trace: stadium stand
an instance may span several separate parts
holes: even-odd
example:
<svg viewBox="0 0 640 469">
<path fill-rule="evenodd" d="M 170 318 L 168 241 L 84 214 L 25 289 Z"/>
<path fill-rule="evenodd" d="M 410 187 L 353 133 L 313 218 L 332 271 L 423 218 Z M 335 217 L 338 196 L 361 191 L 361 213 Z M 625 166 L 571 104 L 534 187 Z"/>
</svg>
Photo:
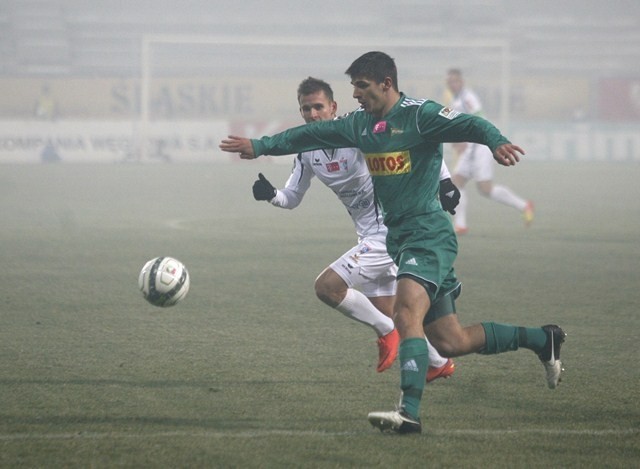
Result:
<svg viewBox="0 0 640 469">
<path fill-rule="evenodd" d="M 100 0 L 5 0 L 0 5 L 0 52 L 2 59 L 0 71 L 3 75 L 61 75 L 88 76 L 103 74 L 130 76 L 139 73 L 141 39 L 144 34 L 216 34 L 265 36 L 299 36 L 301 43 L 307 37 L 375 37 L 388 31 L 395 37 L 445 38 L 449 37 L 509 39 L 512 46 L 513 67 L 521 72 L 551 73 L 559 71 L 597 76 L 603 73 L 635 74 L 640 60 L 640 1 L 620 0 L 614 4 L 594 0 L 557 2 L 544 0 L 534 2 L 519 0 L 453 0 L 449 2 L 402 0 L 394 3 L 394 8 L 371 8 L 371 2 L 330 0 L 323 2 L 323 8 L 333 13 L 328 21 L 319 22 L 314 15 L 305 14 L 303 7 L 289 8 L 290 2 L 281 0 L 267 2 L 252 0 L 242 1 L 243 15 L 229 2 L 224 9 L 219 3 L 203 0 L 138 0 L 134 2 L 117 3 Z"/>
</svg>

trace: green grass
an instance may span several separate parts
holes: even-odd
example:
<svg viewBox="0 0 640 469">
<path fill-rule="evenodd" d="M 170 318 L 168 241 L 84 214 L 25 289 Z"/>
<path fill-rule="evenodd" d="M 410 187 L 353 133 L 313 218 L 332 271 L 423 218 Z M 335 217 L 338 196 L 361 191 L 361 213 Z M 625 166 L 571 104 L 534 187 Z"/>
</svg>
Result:
<svg viewBox="0 0 640 469">
<path fill-rule="evenodd" d="M 422 411 L 425 433 L 419 436 L 382 435 L 367 423 L 368 411 L 392 409 L 398 397 L 398 368 L 377 375 L 375 334 L 322 304 L 313 294 L 314 276 L 355 242 L 348 216 L 329 190 L 316 183 L 299 209 L 287 212 L 253 201 L 250 188 L 259 170 L 279 186 L 285 182 L 290 166 L 260 162 L 204 165 L 6 166 L 0 167 L 0 265 L 3 271 L 0 294 L 0 467 L 516 467 L 633 467 L 640 459 L 640 356 L 637 345 L 640 298 L 640 165 L 525 163 L 514 169 L 496 169 L 496 178 L 536 201 L 537 215 L 533 228 L 524 229 L 516 211 L 480 198 L 471 190 L 470 233 L 461 239 L 457 270 L 464 287 L 457 307 L 463 324 L 489 320 L 534 326 L 556 321 L 569 333 L 563 356 L 566 372 L 560 388 L 547 390 L 542 367 L 532 352 L 458 358 L 454 378 L 427 386 Z M 161 255 L 175 256 L 188 266 L 193 283 L 185 301 L 173 308 L 159 309 L 147 304 L 137 289 L 137 273 L 148 259 Z"/>
</svg>

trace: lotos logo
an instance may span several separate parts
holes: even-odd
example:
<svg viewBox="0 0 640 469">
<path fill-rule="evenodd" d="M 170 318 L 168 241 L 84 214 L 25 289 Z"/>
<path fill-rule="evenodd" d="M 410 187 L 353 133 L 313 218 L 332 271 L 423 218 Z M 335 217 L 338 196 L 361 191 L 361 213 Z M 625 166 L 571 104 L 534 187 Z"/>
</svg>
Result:
<svg viewBox="0 0 640 469">
<path fill-rule="evenodd" d="M 399 174 L 405 174 L 411 172 L 411 166 L 410 151 L 403 151 L 401 152 L 365 154 L 366 161 L 369 171 L 372 176 L 383 176 Z"/>
</svg>

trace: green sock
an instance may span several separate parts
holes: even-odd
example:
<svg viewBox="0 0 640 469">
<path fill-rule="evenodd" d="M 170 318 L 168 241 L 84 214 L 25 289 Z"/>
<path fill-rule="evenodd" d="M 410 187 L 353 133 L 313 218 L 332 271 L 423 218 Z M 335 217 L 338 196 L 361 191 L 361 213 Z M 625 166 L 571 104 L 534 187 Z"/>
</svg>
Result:
<svg viewBox="0 0 640 469">
<path fill-rule="evenodd" d="M 527 348 L 537 353 L 541 351 L 545 345 L 547 340 L 547 335 L 542 328 L 531 328 L 514 326 L 506 324 L 501 324 L 489 322 L 487 323 L 481 323 L 485 331 L 486 340 L 484 349 L 479 353 L 488 355 L 517 350 L 520 347 Z"/>
<path fill-rule="evenodd" d="M 401 371 L 402 408 L 414 418 L 419 418 L 419 411 L 421 399 L 425 384 L 427 370 L 429 365 L 428 350 L 427 344 L 424 338 L 409 338 L 402 341 L 399 348 L 399 352 Z"/>
</svg>

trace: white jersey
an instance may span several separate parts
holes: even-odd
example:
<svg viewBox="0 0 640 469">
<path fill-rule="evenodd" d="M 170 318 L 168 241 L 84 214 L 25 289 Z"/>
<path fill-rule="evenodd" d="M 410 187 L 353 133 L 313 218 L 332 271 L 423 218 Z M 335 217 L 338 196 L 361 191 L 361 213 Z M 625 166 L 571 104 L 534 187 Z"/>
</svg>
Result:
<svg viewBox="0 0 640 469">
<path fill-rule="evenodd" d="M 487 146 L 475 143 L 467 143 L 466 148 L 458 157 L 454 172 L 468 180 L 474 179 L 477 181 L 492 181 L 494 174 L 494 163 L 493 154 Z M 482 116 L 482 105 L 480 100 L 476 93 L 467 88 L 462 88 L 460 92 L 456 95 L 450 105 L 455 110 L 463 113 Z"/>
<path fill-rule="evenodd" d="M 358 238 L 362 238 L 375 235 L 386 235 L 387 230 L 382 221 L 382 216 L 374 200 L 373 185 L 362 153 L 357 148 L 344 148 L 332 150 L 318 150 L 301 153 L 295 158 L 293 170 L 283 190 L 278 190 L 276 196 L 270 201 L 273 205 L 284 208 L 293 209 L 299 205 L 310 186 L 312 177 L 317 176 L 319 180 L 332 190 L 343 204 L 352 218 Z"/>
<path fill-rule="evenodd" d="M 482 115 L 482 106 L 479 98 L 475 92 L 467 88 L 463 88 L 453 99 L 450 105 L 454 110 L 467 114 L 478 115 Z"/>
<path fill-rule="evenodd" d="M 359 239 L 377 235 L 386 236 L 387 229 L 383 222 L 382 215 L 375 201 L 372 181 L 363 155 L 358 148 L 342 148 L 333 150 L 317 150 L 301 153 L 295 158 L 292 172 L 283 189 L 277 191 L 276 196 L 269 202 L 278 207 L 292 209 L 298 206 L 302 200 L 311 183 L 311 179 L 315 176 L 335 193 L 345 207 L 352 219 Z M 441 169 L 440 179 L 451 177 L 444 163 Z"/>
<path fill-rule="evenodd" d="M 276 196 L 270 200 L 271 204 L 278 207 L 292 209 L 299 205 L 310 186 L 311 179 L 315 176 L 333 191 L 343 204 L 352 218 L 358 238 L 358 244 L 330 264 L 330 268 L 340 276 L 349 288 L 359 288 L 366 297 L 394 296 L 396 292 L 396 281 L 397 267 L 386 251 L 386 239 L 387 229 L 383 222 L 382 215 L 375 201 L 372 180 L 362 153 L 357 148 L 343 148 L 334 150 L 318 150 L 301 153 L 295 158 L 292 172 L 283 189 L 276 191 Z M 444 162 L 441 169 L 440 179 L 451 177 Z"/>
</svg>

